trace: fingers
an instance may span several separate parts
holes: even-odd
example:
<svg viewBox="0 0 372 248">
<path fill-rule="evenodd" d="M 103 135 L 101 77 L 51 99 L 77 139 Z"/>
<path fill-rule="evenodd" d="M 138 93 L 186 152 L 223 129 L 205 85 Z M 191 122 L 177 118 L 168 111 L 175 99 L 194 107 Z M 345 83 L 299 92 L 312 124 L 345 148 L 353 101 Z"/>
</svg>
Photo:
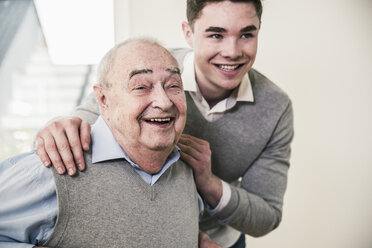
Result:
<svg viewBox="0 0 372 248">
<path fill-rule="evenodd" d="M 74 117 L 72 118 L 66 118 L 55 121 L 48 125 L 39 132 L 37 136 L 37 152 L 40 158 L 46 166 L 50 165 L 52 163 L 56 170 L 61 174 L 65 173 L 67 169 L 69 175 L 73 175 L 76 174 L 75 160 L 79 170 L 84 170 L 85 164 L 82 147 L 82 141 L 84 145 L 84 149 L 88 150 L 90 141 L 90 127 L 88 123 L 82 121 L 80 118 Z M 79 130 L 83 137 L 79 137 Z"/>
<path fill-rule="evenodd" d="M 201 175 L 210 170 L 211 158 L 211 152 L 209 142 L 189 135 L 183 135 L 180 139 L 177 145 L 178 145 L 181 150 L 181 159 L 193 168 L 195 175 Z"/>
<path fill-rule="evenodd" d="M 209 147 L 209 143 L 206 141 L 202 139 L 200 139 L 196 137 L 186 134 L 182 134 L 180 138 L 180 140 L 182 143 L 189 144 L 189 143 L 191 144 L 198 145 L 196 144 L 201 145 L 208 145 Z"/>
<path fill-rule="evenodd" d="M 38 136 L 37 137 L 37 153 L 44 165 L 48 167 L 52 164 L 59 174 L 63 174 L 65 173 L 65 169 L 60 156 L 59 155 L 54 139 L 49 133 L 45 132 L 39 132 Z"/>
<path fill-rule="evenodd" d="M 47 153 L 46 153 L 44 141 L 42 138 L 37 136 L 36 139 L 36 151 L 42 162 L 46 167 L 50 167 L 51 163 L 51 162 Z"/>
<path fill-rule="evenodd" d="M 192 165 L 196 165 L 198 161 L 197 161 L 195 157 L 186 152 L 182 151 L 185 150 L 181 147 L 180 146 L 181 150 L 180 156 L 181 160 L 182 160 L 192 167 L 195 167 Z"/>
<path fill-rule="evenodd" d="M 89 150 L 90 142 L 90 136 L 91 128 L 88 122 L 84 121 L 82 121 L 80 128 L 80 135 L 81 143 L 83 147 L 84 150 L 87 151 Z"/>
<path fill-rule="evenodd" d="M 62 160 L 59 154 L 58 149 L 56 145 L 55 141 L 53 137 L 50 133 L 44 133 L 43 135 L 44 145 L 46 152 L 52 162 L 53 165 L 59 174 L 64 174 L 66 170 L 62 162 Z"/>
<path fill-rule="evenodd" d="M 71 118 L 63 119 L 51 124 L 50 131 L 53 135 L 59 154 L 63 161 L 70 176 L 76 174 L 76 168 L 75 161 L 79 170 L 84 170 L 85 164 L 79 131 L 83 122 L 80 118 L 76 117 Z M 90 133 L 90 127 L 85 126 L 90 124 L 86 123 L 83 129 L 85 136 L 88 128 Z M 89 143 L 88 148 L 89 150 Z M 58 157 L 55 158 L 58 159 Z"/>
<path fill-rule="evenodd" d="M 177 145 L 180 147 L 181 151 L 193 157 L 197 160 L 203 160 L 211 156 L 211 152 L 209 142 L 206 141 L 189 135 L 182 135 Z"/>
<path fill-rule="evenodd" d="M 69 126 L 71 127 L 66 127 L 65 133 L 67 137 L 67 139 L 65 140 L 62 136 L 64 136 L 64 134 L 57 140 L 63 144 L 61 144 L 63 150 L 60 150 L 59 146 L 57 145 L 64 162 L 68 170 L 69 174 L 73 175 L 77 172 L 76 171 L 75 163 L 80 171 L 84 170 L 85 166 L 85 164 L 82 147 L 79 135 L 79 133 L 78 129 L 74 128 L 74 126 Z M 68 144 L 62 142 L 66 141 Z M 71 153 L 72 150 L 72 155 Z M 72 156 L 73 153 L 73 158 Z"/>
<path fill-rule="evenodd" d="M 220 246 L 216 243 L 205 233 L 201 231 L 199 231 L 199 248 L 221 248 L 221 246 Z"/>
<path fill-rule="evenodd" d="M 74 128 L 64 127 L 62 127 L 58 124 L 55 125 L 54 134 L 54 141 L 57 147 L 59 155 L 63 162 L 66 168 L 69 175 L 71 176 L 75 174 L 76 172 L 76 168 L 70 144 L 70 143 L 72 139 L 76 150 L 80 148 L 75 147 L 78 143 L 80 146 L 80 141 L 78 137 L 77 138 L 78 132 L 73 131 Z M 58 162 L 58 158 L 56 154 L 54 154 L 54 151 L 52 152 Z M 52 158 L 51 158 L 54 163 L 56 161 Z M 75 137 L 71 136 L 75 134 Z M 47 149 L 48 153 L 49 155 L 49 151 Z M 80 149 L 81 151 L 81 146 Z"/>
</svg>

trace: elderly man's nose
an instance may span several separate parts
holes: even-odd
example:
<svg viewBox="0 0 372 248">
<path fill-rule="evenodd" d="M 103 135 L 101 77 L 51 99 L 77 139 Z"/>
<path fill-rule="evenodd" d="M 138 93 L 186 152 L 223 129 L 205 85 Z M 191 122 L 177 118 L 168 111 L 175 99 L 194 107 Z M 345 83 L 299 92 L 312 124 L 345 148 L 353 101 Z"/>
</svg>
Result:
<svg viewBox="0 0 372 248">
<path fill-rule="evenodd" d="M 153 98 L 153 106 L 156 107 L 160 108 L 166 110 L 164 109 L 169 109 L 173 104 L 173 103 L 168 96 L 163 88 L 159 88 L 154 91 Z"/>
</svg>

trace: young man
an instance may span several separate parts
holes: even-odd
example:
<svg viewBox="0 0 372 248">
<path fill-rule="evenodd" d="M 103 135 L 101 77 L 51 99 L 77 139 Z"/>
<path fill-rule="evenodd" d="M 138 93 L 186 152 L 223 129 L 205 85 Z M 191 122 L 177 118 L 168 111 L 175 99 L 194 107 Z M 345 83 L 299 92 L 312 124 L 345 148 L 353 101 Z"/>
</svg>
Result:
<svg viewBox="0 0 372 248">
<path fill-rule="evenodd" d="M 286 187 L 290 153 L 290 146 L 293 136 L 293 126 L 292 107 L 288 96 L 269 80 L 252 68 L 257 51 L 257 42 L 261 21 L 262 6 L 260 0 L 230 1 L 187 0 L 187 13 L 188 23 L 184 22 L 182 26 L 186 40 L 193 50 L 179 49 L 171 51 L 178 60 L 182 74 L 188 107 L 187 121 L 184 133 L 178 144 L 182 151 L 180 157 L 193 168 L 196 185 L 199 192 L 204 198 L 209 211 L 200 222 L 200 228 L 223 247 L 245 247 L 244 233 L 256 237 L 267 234 L 278 226 L 281 220 L 283 199 Z M 52 159 L 53 164 L 62 174 L 65 170 L 62 164 L 63 160 L 70 174 L 75 174 L 73 158 L 80 169 L 83 169 L 84 161 L 81 155 L 81 144 L 86 149 L 89 139 L 89 125 L 77 117 L 53 122 L 37 135 L 38 153 L 47 166 Z M 87 101 L 74 114 L 91 123 L 96 118 L 98 110 L 91 96 Z M 81 135 L 81 140 L 74 137 L 79 131 Z"/>
<path fill-rule="evenodd" d="M 104 57 L 99 68 L 99 85 L 95 85 L 94 89 L 101 113 L 92 129 L 92 149 L 84 154 L 87 164 L 87 169 L 77 177 L 61 176 L 43 166 L 38 156 L 32 153 L 12 158 L 0 164 L 0 247 L 32 247 L 36 245 L 55 247 L 198 247 L 198 220 L 199 216 L 198 199 L 192 169 L 180 160 L 180 153 L 176 145 L 186 123 L 186 101 L 179 69 L 176 61 L 166 49 L 149 40 L 132 40 L 117 45 Z"/>
</svg>

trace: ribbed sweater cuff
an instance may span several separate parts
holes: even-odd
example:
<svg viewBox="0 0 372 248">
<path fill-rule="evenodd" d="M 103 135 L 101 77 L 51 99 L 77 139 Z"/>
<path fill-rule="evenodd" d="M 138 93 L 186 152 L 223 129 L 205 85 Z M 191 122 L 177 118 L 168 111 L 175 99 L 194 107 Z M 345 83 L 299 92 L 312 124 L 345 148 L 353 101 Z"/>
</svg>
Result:
<svg viewBox="0 0 372 248">
<path fill-rule="evenodd" d="M 215 215 L 222 223 L 226 223 L 231 217 L 236 210 L 238 206 L 240 201 L 240 197 L 238 193 L 238 191 L 236 187 L 232 187 L 230 186 L 231 191 L 231 195 L 230 200 L 227 204 L 222 210 L 215 214 Z"/>
</svg>

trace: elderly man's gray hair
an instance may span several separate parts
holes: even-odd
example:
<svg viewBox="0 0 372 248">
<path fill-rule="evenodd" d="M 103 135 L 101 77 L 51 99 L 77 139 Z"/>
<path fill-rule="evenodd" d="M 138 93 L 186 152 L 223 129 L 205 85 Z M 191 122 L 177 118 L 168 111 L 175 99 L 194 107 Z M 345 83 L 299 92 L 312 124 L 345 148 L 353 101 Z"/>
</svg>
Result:
<svg viewBox="0 0 372 248">
<path fill-rule="evenodd" d="M 128 39 L 123 42 L 117 44 L 107 52 L 101 60 L 98 66 L 97 73 L 97 83 L 106 88 L 110 88 L 112 85 L 110 82 L 110 75 L 112 71 L 113 64 L 115 60 L 118 49 L 130 43 L 135 42 L 151 44 L 157 45 L 162 47 L 161 43 L 156 39 L 151 37 L 136 37 L 138 38 L 134 38 Z"/>
</svg>

